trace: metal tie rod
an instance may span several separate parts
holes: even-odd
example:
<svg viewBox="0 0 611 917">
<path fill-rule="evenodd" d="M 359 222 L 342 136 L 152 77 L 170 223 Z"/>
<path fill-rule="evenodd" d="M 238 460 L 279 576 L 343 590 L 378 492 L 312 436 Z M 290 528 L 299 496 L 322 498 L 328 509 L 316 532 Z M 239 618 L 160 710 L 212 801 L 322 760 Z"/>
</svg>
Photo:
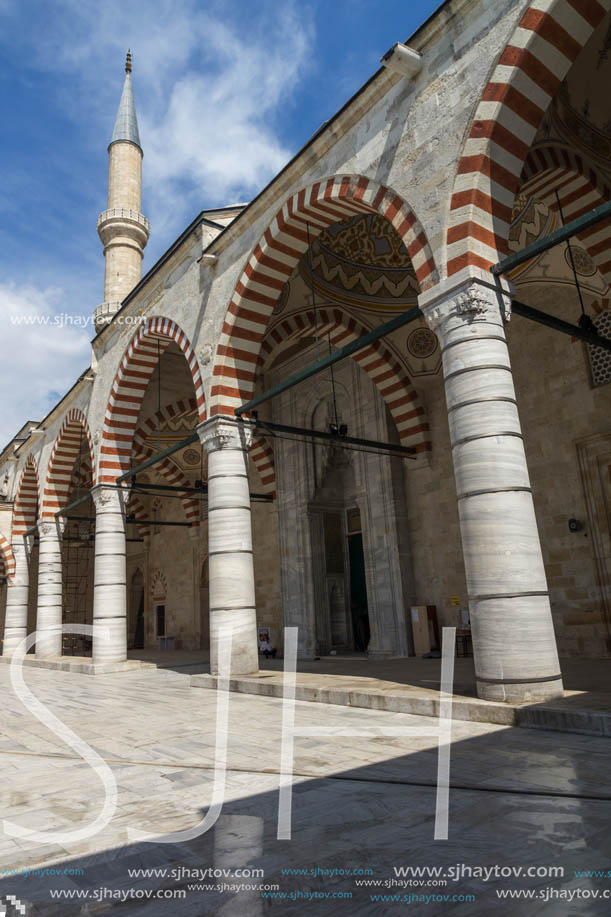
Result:
<svg viewBox="0 0 611 917">
<path fill-rule="evenodd" d="M 535 308 L 515 300 L 512 303 L 512 313 L 516 314 L 533 321 L 585 342 L 590 345 L 602 348 L 606 350 L 611 350 L 611 340 L 591 332 Z"/>
<path fill-rule="evenodd" d="M 391 320 L 379 326 L 370 332 L 315 363 L 269 390 L 243 404 L 235 409 L 235 415 L 239 417 L 303 381 L 323 371 L 343 359 L 359 351 L 396 330 L 422 317 L 422 312 L 417 306 Z"/>
<path fill-rule="evenodd" d="M 283 433 L 308 439 L 317 439 L 331 442 L 341 445 L 352 445 L 394 453 L 410 458 L 415 459 L 417 451 L 415 448 L 392 443 L 353 437 L 337 432 L 329 432 L 280 424 L 261 420 L 256 420 L 255 431 L 261 430 L 272 433 Z"/>
<path fill-rule="evenodd" d="M 505 258 L 490 268 L 491 273 L 496 276 L 507 273 L 530 259 L 567 240 L 606 219 L 611 218 L 611 201 L 592 210 L 562 227 L 545 237 L 538 240 L 520 251 Z"/>
</svg>

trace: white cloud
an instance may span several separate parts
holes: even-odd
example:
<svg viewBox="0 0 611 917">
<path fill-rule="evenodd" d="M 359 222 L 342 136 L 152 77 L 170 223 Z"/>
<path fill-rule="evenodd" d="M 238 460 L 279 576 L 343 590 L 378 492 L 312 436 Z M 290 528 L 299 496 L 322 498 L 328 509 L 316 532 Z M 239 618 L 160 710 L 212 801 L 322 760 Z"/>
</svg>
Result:
<svg viewBox="0 0 611 917">
<path fill-rule="evenodd" d="M 0 0 L 0 45 L 10 43 L 12 54 L 20 48 L 30 79 L 43 99 L 49 123 L 69 116 L 77 126 L 81 144 L 102 154 L 111 135 L 121 90 L 125 50 L 131 45 L 134 56 L 134 87 L 144 153 L 144 211 L 151 221 L 152 233 L 146 260 L 156 259 L 200 209 L 251 199 L 293 154 L 283 141 L 281 128 L 295 89 L 311 65 L 313 40 L 313 12 L 296 0 L 261 0 L 256 6 L 245 0 L 211 0 L 205 5 L 199 0 L 102 0 L 97 4 L 74 0 L 35 3 L 36 13 L 19 1 Z M 87 366 L 92 328 L 13 324 L 10 319 L 25 316 L 53 319 L 59 312 L 87 312 L 102 299 L 103 258 L 92 226 L 91 255 L 85 270 L 75 262 L 49 263 L 48 253 L 36 263 L 30 249 L 21 263 L 13 257 L 0 286 L 1 346 L 0 381 L 6 396 L 0 416 L 0 445 L 10 439 L 26 419 L 41 419 Z M 74 201 L 89 201 L 98 194 L 88 173 L 69 175 L 70 192 Z M 45 180 L 57 182 L 58 192 L 69 179 L 57 170 Z M 37 285 L 24 283 L 25 277 L 45 277 Z M 62 207 L 56 214 L 65 213 L 69 235 L 71 211 Z M 41 137 L 41 143 L 53 150 L 52 138 Z M 99 189 L 102 203 L 105 187 Z"/>
<path fill-rule="evenodd" d="M 201 208 L 250 199 L 287 161 L 293 152 L 280 138 L 283 111 L 290 105 L 294 89 L 312 65 L 314 33 L 312 11 L 297 2 L 264 2 L 255 7 L 245 2 L 223 2 L 217 11 L 195 0 L 132 2 L 108 0 L 92 5 L 78 0 L 62 0 L 51 5 L 53 13 L 30 38 L 37 65 L 64 78 L 55 85 L 61 109 L 81 123 L 90 143 L 105 143 L 109 139 L 120 93 L 124 55 L 129 44 L 135 57 L 133 78 L 141 137 L 144 149 L 144 203 L 156 237 L 163 236 L 167 244 Z"/>
<path fill-rule="evenodd" d="M 41 420 L 89 364 L 90 354 L 90 340 L 94 334 L 90 324 L 87 329 L 73 325 L 59 326 L 59 318 L 63 312 L 64 292 L 59 288 L 40 289 L 32 285 L 20 285 L 13 283 L 0 283 L 0 312 L 2 348 L 2 359 L 0 363 L 0 389 L 3 393 L 2 408 L 0 415 L 0 447 L 4 447 L 27 420 Z M 30 324 L 22 322 L 27 318 Z"/>
</svg>

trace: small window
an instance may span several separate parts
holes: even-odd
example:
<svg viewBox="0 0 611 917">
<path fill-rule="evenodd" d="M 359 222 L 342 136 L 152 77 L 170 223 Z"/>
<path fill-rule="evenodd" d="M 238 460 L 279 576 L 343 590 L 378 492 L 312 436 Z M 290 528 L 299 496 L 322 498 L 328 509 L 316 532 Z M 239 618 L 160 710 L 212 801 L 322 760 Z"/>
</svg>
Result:
<svg viewBox="0 0 611 917">
<path fill-rule="evenodd" d="M 165 614 L 166 608 L 165 604 L 157 604 L 156 607 L 156 634 L 159 638 L 165 636 Z"/>
<path fill-rule="evenodd" d="M 347 529 L 349 534 L 361 533 L 361 524 L 360 509 L 357 507 L 347 510 Z"/>
<path fill-rule="evenodd" d="M 592 387 L 598 387 L 607 384 L 611 382 L 611 351 L 591 345 L 587 345 L 592 379 Z M 611 310 L 605 310 L 596 317 L 594 321 L 597 329 L 602 336 L 611 339 Z"/>
</svg>

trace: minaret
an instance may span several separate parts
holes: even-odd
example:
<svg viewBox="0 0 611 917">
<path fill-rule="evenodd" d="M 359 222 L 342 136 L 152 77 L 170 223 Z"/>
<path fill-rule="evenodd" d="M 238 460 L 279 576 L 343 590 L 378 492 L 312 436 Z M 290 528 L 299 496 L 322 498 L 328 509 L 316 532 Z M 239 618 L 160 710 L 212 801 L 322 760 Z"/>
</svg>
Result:
<svg viewBox="0 0 611 917">
<path fill-rule="evenodd" d="M 128 50 L 125 68 L 126 76 L 111 141 L 109 146 L 108 199 L 107 208 L 98 218 L 97 227 L 99 236 L 104 246 L 105 268 L 104 301 L 94 312 L 94 319 L 98 332 L 118 310 L 122 301 L 140 280 L 143 252 L 149 237 L 149 223 L 141 212 L 142 156 L 135 106 L 131 81 L 132 59 Z"/>
</svg>

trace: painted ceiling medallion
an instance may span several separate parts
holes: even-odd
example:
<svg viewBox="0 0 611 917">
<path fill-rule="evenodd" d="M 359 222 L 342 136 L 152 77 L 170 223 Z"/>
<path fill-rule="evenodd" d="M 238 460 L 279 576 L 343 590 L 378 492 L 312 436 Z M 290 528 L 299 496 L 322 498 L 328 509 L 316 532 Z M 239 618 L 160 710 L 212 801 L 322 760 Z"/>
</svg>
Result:
<svg viewBox="0 0 611 917">
<path fill-rule="evenodd" d="M 437 348 L 438 344 L 436 335 L 429 328 L 417 328 L 410 333 L 407 339 L 407 347 L 410 354 L 415 357 L 421 359 L 425 359 L 431 356 Z"/>
<path fill-rule="evenodd" d="M 317 288 L 344 301 L 372 308 L 401 308 L 407 303 L 414 303 L 419 292 L 419 288 L 408 252 L 397 232 L 387 220 L 378 214 L 361 214 L 341 221 L 325 229 L 312 244 L 312 268 L 314 282 Z M 303 259 L 300 266 L 303 277 L 309 281 L 309 265 L 307 259 Z"/>
<path fill-rule="evenodd" d="M 201 459 L 201 455 L 197 450 L 189 448 L 184 451 L 182 456 L 184 463 L 191 466 L 195 466 L 200 464 Z"/>
<path fill-rule="evenodd" d="M 597 269 L 592 259 L 586 250 L 573 244 L 571 246 L 571 252 L 576 272 L 582 276 L 591 276 L 595 274 Z M 571 260 L 568 248 L 566 248 L 564 254 L 568 265 L 572 268 Z"/>
</svg>

